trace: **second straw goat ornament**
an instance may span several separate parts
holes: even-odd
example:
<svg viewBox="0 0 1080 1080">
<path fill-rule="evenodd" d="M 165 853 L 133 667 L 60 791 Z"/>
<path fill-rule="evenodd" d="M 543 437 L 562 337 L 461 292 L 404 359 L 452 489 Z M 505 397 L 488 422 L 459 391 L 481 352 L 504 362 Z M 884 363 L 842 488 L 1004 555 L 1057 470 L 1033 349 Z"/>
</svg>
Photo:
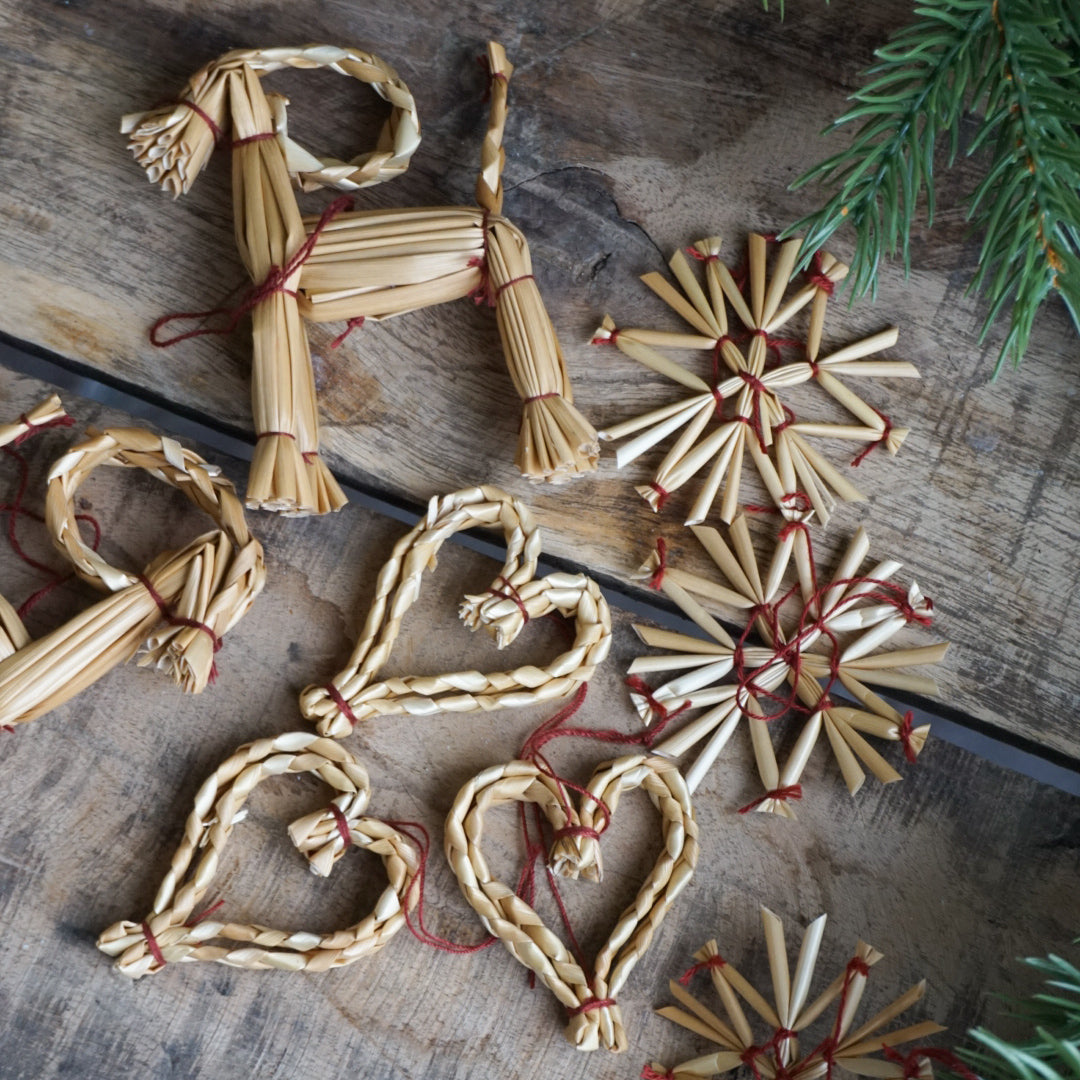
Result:
<svg viewBox="0 0 1080 1080">
<path fill-rule="evenodd" d="M 334 202 L 318 219 L 303 219 L 291 187 L 356 189 L 388 180 L 404 171 L 419 141 L 419 123 L 411 93 L 391 67 L 378 57 L 354 49 L 325 45 L 233 51 L 196 72 L 175 102 L 124 118 L 122 129 L 150 179 L 177 196 L 188 190 L 226 130 L 232 137 L 234 208 L 237 243 L 255 286 L 236 309 L 198 314 L 225 317 L 224 327 L 205 326 L 163 338 L 164 318 L 153 328 L 153 343 L 166 346 L 199 334 L 230 331 L 247 310 L 252 313 L 254 341 L 252 387 L 257 443 L 247 491 L 248 505 L 297 515 L 339 510 L 346 499 L 318 454 L 319 428 L 312 369 L 304 322 L 349 321 L 349 327 L 472 295 L 494 306 L 511 378 L 525 403 L 516 462 L 528 478 L 557 482 L 596 468 L 597 433 L 575 408 L 562 353 L 533 276 L 527 244 L 521 233 L 502 216 L 502 140 L 510 66 L 500 45 L 487 47 L 491 81 L 491 111 L 476 190 L 478 206 L 351 211 L 347 197 Z M 393 107 L 375 150 L 348 163 L 314 157 L 287 136 L 286 99 L 263 92 L 261 76 L 283 68 L 328 68 L 367 83 Z"/>
<path fill-rule="evenodd" d="M 347 736 L 358 722 L 385 715 L 427 715 L 439 712 L 467 712 L 534 705 L 567 697 L 588 680 L 610 650 L 611 622 L 608 605 L 595 581 L 583 574 L 554 573 L 538 580 L 535 576 L 541 536 L 526 506 L 495 487 L 482 486 L 431 499 L 425 518 L 397 543 L 378 577 L 375 598 L 347 667 L 326 684 L 307 686 L 300 698 L 302 715 L 316 722 L 319 733 L 339 738 Z M 486 628 L 500 649 L 511 643 L 530 620 L 555 612 L 574 620 L 575 636 L 569 648 L 545 666 L 527 665 L 513 671 L 486 673 L 470 670 L 431 676 L 407 676 L 372 682 L 390 655 L 405 613 L 417 599 L 425 570 L 433 569 L 440 546 L 455 532 L 482 526 L 502 528 L 508 552 L 501 572 L 486 593 L 465 597 L 459 612 L 468 629 Z"/>
<path fill-rule="evenodd" d="M 225 633 L 245 614 L 266 580 L 261 545 L 248 531 L 242 506 L 220 470 L 170 438 L 135 429 L 108 429 L 69 449 L 51 468 L 44 523 L 58 549 L 68 558 L 79 578 L 112 595 L 85 610 L 58 629 L 32 641 L 9 605 L 0 605 L 4 632 L 0 636 L 0 724 L 23 724 L 58 706 L 143 648 L 141 663 L 164 668 L 186 691 L 201 692 L 213 676 L 215 654 Z M 180 491 L 218 527 L 180 548 L 163 552 L 140 573 L 125 572 L 110 565 L 80 537 L 74 501 L 80 486 L 97 467 L 142 469 Z M 0 429 L 1 438 L 17 437 L 21 424 Z M 44 423 L 37 410 L 28 417 L 36 427 Z M 63 415 L 57 400 L 51 415 Z"/>
</svg>

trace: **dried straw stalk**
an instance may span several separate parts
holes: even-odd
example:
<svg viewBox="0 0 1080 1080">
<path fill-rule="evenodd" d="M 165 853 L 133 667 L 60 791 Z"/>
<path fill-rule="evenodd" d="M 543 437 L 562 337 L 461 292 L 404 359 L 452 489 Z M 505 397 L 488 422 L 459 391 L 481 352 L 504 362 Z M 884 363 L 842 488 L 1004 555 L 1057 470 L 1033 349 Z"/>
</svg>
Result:
<svg viewBox="0 0 1080 1080">
<path fill-rule="evenodd" d="M 789 520 L 812 506 L 821 524 L 827 523 L 835 498 L 858 502 L 866 497 L 806 440 L 814 436 L 881 444 L 895 455 L 909 430 L 895 426 L 836 376 L 918 378 L 918 370 L 907 361 L 869 358 L 896 343 L 898 333 L 895 327 L 819 356 L 825 311 L 833 287 L 847 275 L 848 267 L 825 252 L 808 282 L 785 298 L 802 242 L 795 238 L 781 244 L 769 275 L 766 237 L 750 234 L 745 288 L 719 257 L 721 238 L 712 236 L 696 242 L 689 251 L 703 266 L 704 285 L 681 250 L 669 262 L 679 289 L 658 273 L 645 274 L 641 280 L 693 329 L 693 333 L 619 327 L 606 315 L 593 343 L 611 343 L 628 356 L 689 391 L 690 395 L 603 430 L 601 440 L 630 439 L 617 449 L 617 466 L 621 468 L 679 431 L 649 484 L 636 488 L 655 511 L 661 509 L 667 498 L 708 466 L 712 466 L 693 503 L 685 524 L 703 522 L 719 497 L 721 520 L 731 522 L 738 511 L 742 466 L 748 454 L 770 496 Z M 813 380 L 854 418 L 854 424 L 819 423 L 802 421 L 783 403 L 784 390 Z M 801 343 L 805 355 L 794 361 L 779 360 L 769 351 L 779 349 L 777 334 L 808 304 L 812 310 Z M 703 377 L 657 349 L 710 351 L 712 373 Z M 748 338 L 746 346 L 729 315 L 728 307 Z"/>
<path fill-rule="evenodd" d="M 668 1070 L 653 1062 L 654 1075 L 669 1076 L 676 1080 L 700 1080 L 740 1070 L 750 1058 L 754 1075 L 762 1080 L 830 1080 L 834 1068 L 879 1080 L 902 1080 L 909 1076 L 903 1063 L 878 1057 L 893 1048 L 938 1034 L 946 1029 L 930 1020 L 887 1032 L 881 1030 L 924 997 L 927 983 L 922 980 L 853 1031 L 854 1021 L 864 994 L 870 970 L 884 955 L 860 940 L 848 965 L 814 1000 L 809 995 L 826 922 L 822 914 L 807 927 L 793 974 L 790 970 L 783 925 L 775 914 L 763 907 L 762 914 L 773 993 L 772 1003 L 718 953 L 716 941 L 710 941 L 694 955 L 698 962 L 686 975 L 707 969 L 726 1016 L 722 1019 L 673 979 L 668 987 L 680 1005 L 657 1009 L 658 1014 L 722 1047 L 719 1051 L 684 1062 Z M 836 1011 L 813 1049 L 799 1048 L 804 1031 L 820 1019 L 835 1002 Z M 757 1040 L 743 1004 L 772 1031 L 770 1038 Z M 919 1076 L 928 1080 L 934 1076 L 927 1057 L 921 1064 Z"/>
<path fill-rule="evenodd" d="M 859 528 L 828 578 L 816 568 L 806 527 L 783 529 L 769 563 L 758 563 L 745 517 L 739 516 L 729 530 L 730 546 L 716 529 L 696 525 L 692 530 L 722 573 L 724 584 L 662 564 L 655 551 L 634 577 L 654 582 L 711 640 L 635 625 L 644 644 L 664 649 L 666 654 L 637 658 L 628 671 L 632 676 L 680 669 L 685 672 L 647 693 L 630 694 L 641 717 L 647 724 L 680 707 L 707 710 L 655 745 L 656 752 L 681 756 L 708 736 L 708 740 L 685 775 L 693 792 L 744 718 L 748 724 L 758 770 L 766 794 L 752 809 L 794 817 L 788 798 L 794 796 L 811 753 L 824 732 L 851 795 L 865 782 L 864 765 L 883 784 L 903 779 L 863 736 L 901 743 L 912 762 L 924 746 L 930 725 L 917 726 L 869 688 L 873 685 L 924 695 L 936 693 L 935 680 L 900 669 L 942 661 L 949 645 L 945 641 L 915 648 L 885 649 L 891 639 L 913 620 L 928 625 L 934 609 L 914 582 L 902 597 L 885 590 L 903 564 L 887 558 L 861 571 L 871 548 L 865 530 Z M 777 708 L 768 704 L 785 683 L 792 686 L 805 721 L 790 756 L 781 769 L 768 728 L 783 722 L 770 716 Z M 736 642 L 695 597 L 754 616 L 754 626 L 765 646 L 743 645 L 741 681 L 727 681 L 736 670 Z M 856 706 L 830 696 L 822 683 L 833 684 L 851 695 Z M 788 569 L 795 562 L 798 599 L 788 600 Z"/>
<path fill-rule="evenodd" d="M 627 1038 L 616 997 L 637 961 L 642 957 L 675 898 L 691 878 L 698 857 L 697 828 L 685 783 L 674 764 L 638 754 L 599 765 L 588 786 L 591 797 L 583 798 L 580 810 L 573 807 L 564 786 L 530 762 L 518 761 L 486 769 L 461 789 L 447 819 L 444 849 L 465 896 L 490 934 L 499 937 L 513 956 L 537 975 L 570 1013 L 565 1037 L 580 1050 L 626 1050 Z M 602 803 L 613 815 L 622 794 L 642 787 L 660 814 L 663 843 L 659 858 L 635 899 L 621 915 L 588 974 L 558 936 L 547 929 L 537 912 L 508 886 L 493 878 L 481 850 L 485 813 L 507 802 L 531 803 L 539 807 L 556 832 L 570 828 L 574 834 L 555 841 L 548 864 L 558 876 L 598 881 L 602 875 L 598 837 L 611 822 L 600 809 Z"/>
<path fill-rule="evenodd" d="M 320 734 L 341 738 L 351 733 L 354 723 L 383 715 L 423 715 L 529 706 L 568 696 L 590 678 L 611 647 L 610 608 L 595 582 L 584 574 L 555 573 L 539 580 L 534 577 L 542 539 L 525 505 L 495 487 L 482 486 L 431 499 L 424 519 L 396 544 L 377 581 L 375 598 L 349 663 L 329 684 L 307 686 L 300 696 L 301 713 L 315 722 Z M 500 526 L 506 539 L 508 558 L 488 592 L 465 598 L 459 616 L 470 630 L 485 628 L 500 649 L 512 643 L 528 621 L 555 611 L 575 621 L 575 637 L 571 647 L 545 666 L 530 664 L 513 671 L 486 674 L 471 670 L 432 676 L 410 676 L 372 682 L 388 659 L 405 614 L 418 597 L 425 570 L 433 569 L 440 546 L 454 533 L 479 526 Z"/>
<path fill-rule="evenodd" d="M 152 664 L 167 671 L 187 692 L 200 693 L 213 675 L 215 651 L 222 637 L 244 615 L 263 586 L 265 575 L 261 544 L 250 535 L 231 483 L 212 465 L 171 439 L 140 429 L 109 429 L 68 450 L 54 465 L 49 476 L 45 521 L 56 547 L 72 562 L 76 575 L 110 595 L 46 636 L 27 644 L 0 662 L 0 725 L 27 722 L 58 706 L 144 647 L 140 665 Z M 79 486 L 97 466 L 141 468 L 176 488 L 219 526 L 180 549 L 162 553 L 139 575 L 114 568 L 83 542 L 79 532 L 74 502 Z"/>
<path fill-rule="evenodd" d="M 413 843 L 385 822 L 364 815 L 371 794 L 367 771 L 341 744 L 302 732 L 292 732 L 246 744 L 229 757 L 199 789 L 183 837 L 145 921 L 120 921 L 102 932 L 97 943 L 100 950 L 117 958 L 116 969 L 133 979 L 158 972 L 167 963 L 209 961 L 255 970 L 322 971 L 347 965 L 382 948 L 403 926 L 417 896 L 412 888 L 421 856 Z M 315 773 L 335 791 L 332 807 L 303 817 L 289 825 L 289 837 L 317 875 L 326 877 L 350 845 L 369 850 L 381 858 L 390 882 L 368 915 L 348 929 L 327 933 L 276 930 L 260 925 L 225 922 L 195 914 L 211 887 L 221 854 L 236 823 L 247 814 L 242 808 L 250 792 L 266 777 Z"/>
<path fill-rule="evenodd" d="M 67 416 L 59 398 L 56 394 L 52 394 L 12 423 L 0 425 L 0 448 L 24 438 L 36 428 L 54 424 Z M 32 640 L 16 610 L 4 597 L 0 594 L 0 661 L 26 646 Z"/>
</svg>

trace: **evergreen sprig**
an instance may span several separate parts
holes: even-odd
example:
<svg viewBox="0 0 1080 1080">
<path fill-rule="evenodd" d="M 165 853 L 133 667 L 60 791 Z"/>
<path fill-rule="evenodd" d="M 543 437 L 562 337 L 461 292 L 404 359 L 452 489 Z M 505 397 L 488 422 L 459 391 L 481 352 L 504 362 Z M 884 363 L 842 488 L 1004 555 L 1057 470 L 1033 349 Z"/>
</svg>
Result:
<svg viewBox="0 0 1080 1080">
<path fill-rule="evenodd" d="M 970 201 L 969 216 L 984 236 L 979 266 L 969 288 L 983 291 L 989 304 L 979 341 L 983 341 L 1000 313 L 1011 303 L 1011 324 L 999 355 L 998 369 L 1007 358 L 1017 364 L 1026 350 L 1036 312 L 1053 290 L 1062 295 L 1075 322 L 1080 328 L 1080 5 L 1077 0 L 924 0 L 915 9 L 916 21 L 898 31 L 875 55 L 878 62 L 865 73 L 871 81 L 852 96 L 853 106 L 824 132 L 861 122 L 850 145 L 807 171 L 792 186 L 797 189 L 814 181 L 833 189 L 825 204 L 787 230 L 785 234 L 804 233 L 807 253 L 817 250 L 846 222 L 856 231 L 851 280 L 854 297 L 875 292 L 881 259 L 900 253 L 909 272 L 911 231 L 919 196 L 925 197 L 927 224 L 932 224 L 935 209 L 934 160 L 939 143 L 946 142 L 950 166 L 960 150 L 961 123 L 970 112 L 979 114 L 976 133 L 964 152 L 986 151 L 988 169 Z"/>
<path fill-rule="evenodd" d="M 1012 1003 L 1010 1018 L 1025 1025 L 1030 1033 L 1025 1039 L 1010 1041 L 982 1028 L 969 1032 L 978 1048 L 958 1050 L 958 1056 L 984 1080 L 1075 1080 L 1080 1077 L 1080 970 L 1061 957 L 1051 955 L 1045 958 L 1028 958 L 1025 962 L 1045 974 L 1047 991 Z"/>
</svg>

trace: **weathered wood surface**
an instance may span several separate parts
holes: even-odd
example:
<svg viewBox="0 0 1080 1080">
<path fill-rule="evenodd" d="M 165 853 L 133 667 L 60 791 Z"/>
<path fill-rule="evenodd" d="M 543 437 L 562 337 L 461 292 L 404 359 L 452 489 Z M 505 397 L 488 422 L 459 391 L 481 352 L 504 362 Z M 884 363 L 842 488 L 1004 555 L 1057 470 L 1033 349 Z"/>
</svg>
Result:
<svg viewBox="0 0 1080 1080">
<path fill-rule="evenodd" d="M 208 964 L 179 965 L 134 984 L 114 972 L 92 943 L 116 919 L 146 915 L 201 781 L 243 741 L 303 727 L 295 705 L 298 688 L 339 668 L 367 607 L 375 575 L 403 527 L 350 506 L 333 519 L 301 522 L 259 519 L 272 583 L 219 653 L 220 681 L 199 698 L 183 696 L 157 672 L 121 667 L 56 712 L 0 738 L 0 1076 L 7 1080 L 77 1077 L 334 1078 L 631 1078 L 648 1059 L 675 1063 L 708 1050 L 700 1041 L 650 1013 L 669 1000 L 666 985 L 709 937 L 763 989 L 768 985 L 757 906 L 767 904 L 793 928 L 824 910 L 831 915 L 819 969 L 821 985 L 847 960 L 859 936 L 887 953 L 870 984 L 869 1009 L 883 1004 L 924 974 L 931 984 L 924 1012 L 958 1032 L 993 1013 L 987 993 L 1031 985 L 1012 958 L 1066 945 L 1077 928 L 1078 801 L 935 740 L 901 785 L 869 787 L 851 801 L 826 753 L 814 755 L 798 822 L 731 811 L 756 793 L 749 747 L 737 740 L 695 798 L 703 851 L 699 870 L 620 997 L 631 1038 L 627 1055 L 581 1054 L 563 1040 L 561 1010 L 499 946 L 466 958 L 434 952 L 403 932 L 376 957 L 322 976 L 245 972 Z M 442 821 L 459 786 L 482 768 L 511 758 L 543 711 L 372 723 L 347 741 L 372 773 L 372 814 L 421 822 L 436 839 L 425 904 L 429 928 L 457 940 L 478 940 L 480 930 L 440 852 Z M 365 856 L 346 858 L 327 881 L 313 877 L 283 834 L 286 822 L 321 805 L 326 791 L 312 781 L 283 780 L 261 784 L 227 850 L 213 890 L 235 919 L 322 930 L 350 924 L 382 887 Z M 498 569 L 490 560 L 449 544 L 406 624 L 391 668 L 402 674 L 503 662 L 486 642 L 465 633 L 454 618 L 458 595 L 485 588 Z M 93 477 L 82 493 L 104 529 L 106 553 L 119 565 L 139 567 L 165 540 L 203 527 L 182 500 L 146 477 Z M 604 843 L 605 883 L 564 890 L 586 950 L 594 951 L 659 849 L 640 801 L 628 798 Z M 598 674 L 578 719 L 586 726 L 636 727 L 620 678 L 635 647 L 627 616 L 616 613 L 614 656 Z M 514 816 L 509 812 L 491 829 L 491 864 L 510 879 L 521 861 Z M 604 747 L 568 741 L 548 746 L 557 768 L 583 782 Z M 88 589 L 72 587 L 54 594 L 27 619 L 34 634 L 56 624 L 87 599 Z M 25 447 L 33 466 L 31 505 L 41 497 L 40 477 L 74 433 L 40 433 Z M 0 401 L 16 414 L 44 396 L 44 385 L 0 370 Z M 17 603 L 41 580 L 8 555 L 3 558 L 3 593 Z M 511 662 L 549 655 L 560 640 L 544 625 L 510 648 Z M 66 402 L 81 424 L 127 423 L 129 419 L 73 398 Z M 30 553 L 52 558 L 27 527 L 20 532 Z M 9 461 L 0 480 L 0 497 L 7 498 L 13 478 Z M 224 461 L 237 479 L 243 466 Z"/>
<path fill-rule="evenodd" d="M 218 155 L 189 195 L 173 203 L 149 185 L 124 150 L 118 116 L 173 95 L 198 66 L 235 45 L 347 40 L 374 49 L 397 66 L 418 99 L 425 139 L 407 176 L 361 195 L 364 207 L 470 202 L 484 120 L 482 74 L 473 62 L 488 36 L 503 40 L 513 60 L 505 210 L 530 238 L 538 279 L 566 350 L 578 403 L 598 427 L 636 414 L 672 392 L 617 352 L 585 344 L 605 310 L 624 323 L 660 326 L 666 316 L 635 275 L 662 267 L 670 252 L 702 235 L 720 233 L 736 252 L 747 227 L 776 229 L 811 208 L 815 193 L 788 193 L 786 184 L 828 148 L 815 134 L 835 114 L 872 49 L 910 13 L 905 0 L 871 5 L 792 3 L 784 24 L 752 0 L 661 5 L 625 0 L 542 6 L 511 0 L 445 5 L 412 0 L 388 6 L 160 3 L 21 5 L 6 0 L 0 143 L 0 330 L 202 413 L 211 421 L 249 431 L 249 337 L 198 339 L 161 354 L 148 345 L 145 330 L 162 312 L 213 307 L 244 279 L 233 245 L 227 155 Z M 962 294 L 979 249 L 966 235 L 960 193 L 972 170 L 963 164 L 945 179 L 935 230 L 915 241 L 913 278 L 886 267 L 877 305 L 837 306 L 826 333 L 839 341 L 897 322 L 903 334 L 894 354 L 917 361 L 924 378 L 871 388 L 868 399 L 914 430 L 896 460 L 875 451 L 854 476 L 872 500 L 838 512 L 824 545 L 864 521 L 879 552 L 901 557 L 938 605 L 941 630 L 957 644 L 939 678 L 945 705 L 1073 758 L 1078 757 L 1075 711 L 1080 685 L 1080 625 L 1072 613 L 1080 565 L 1077 500 L 1076 339 L 1061 308 L 1042 314 L 1023 370 L 990 382 L 998 334 L 978 346 L 979 307 Z M 418 504 L 434 493 L 486 480 L 527 493 L 511 465 L 518 415 L 490 313 L 463 302 L 366 328 L 336 352 L 328 346 L 338 327 L 311 328 L 328 455 L 339 475 Z M 624 579 L 660 529 L 686 558 L 697 558 L 678 524 L 691 499 L 684 489 L 658 520 L 631 489 L 651 476 L 655 455 L 618 474 L 608 450 L 599 474 L 568 488 L 528 492 L 549 532 L 549 551 Z M 289 131 L 307 145 L 346 155 L 371 143 L 382 115 L 363 88 L 325 72 L 274 78 L 293 97 Z M 850 459 L 850 444 L 836 444 L 834 460 Z M 314 539 L 320 526 L 308 524 L 294 534 Z"/>
</svg>

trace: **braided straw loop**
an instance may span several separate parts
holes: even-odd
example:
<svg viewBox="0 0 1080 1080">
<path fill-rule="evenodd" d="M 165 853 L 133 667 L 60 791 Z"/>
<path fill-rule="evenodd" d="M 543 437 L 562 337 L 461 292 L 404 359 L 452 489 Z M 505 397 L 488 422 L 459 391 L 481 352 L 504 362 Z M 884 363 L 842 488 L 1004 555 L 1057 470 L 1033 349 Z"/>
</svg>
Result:
<svg viewBox="0 0 1080 1080">
<path fill-rule="evenodd" d="M 619 1053 L 628 1046 L 620 1009 L 615 1000 L 675 899 L 689 881 L 698 857 L 697 828 L 686 785 L 675 765 L 657 758 L 636 754 L 597 766 L 580 809 L 573 806 L 565 786 L 531 762 L 517 761 L 485 770 L 460 790 L 446 822 L 445 851 L 468 903 L 476 910 L 488 932 L 500 938 L 514 957 L 538 976 L 568 1011 L 567 1039 L 579 1049 L 589 1051 L 602 1047 Z M 549 864 L 560 876 L 600 880 L 599 836 L 606 829 L 623 793 L 643 787 L 660 814 L 664 848 L 634 900 L 620 916 L 588 975 L 560 938 L 548 930 L 532 906 L 491 875 L 481 850 L 485 813 L 510 801 L 536 804 L 557 832 L 570 832 L 554 843 Z"/>
<path fill-rule="evenodd" d="M 96 942 L 102 951 L 117 958 L 116 969 L 134 979 L 160 971 L 167 963 L 209 961 L 256 970 L 321 971 L 347 965 L 382 948 L 405 924 L 405 913 L 416 901 L 413 883 L 419 867 L 419 853 L 414 844 L 387 823 L 363 815 L 371 793 L 366 769 L 340 744 L 305 732 L 293 732 L 243 745 L 206 780 L 197 794 L 184 834 L 149 914 L 143 922 L 121 921 L 106 929 Z M 245 800 L 258 783 L 270 776 L 315 773 L 336 792 L 330 808 L 301 818 L 289 827 L 290 838 L 318 876 L 326 876 L 350 845 L 369 850 L 381 858 L 390 881 L 371 912 L 352 927 L 325 934 L 276 930 L 259 925 L 224 922 L 194 914 L 209 890 L 223 849 L 236 823 L 242 819 Z M 239 947 L 214 942 L 239 942 Z"/>
<path fill-rule="evenodd" d="M 527 706 L 566 697 L 588 680 L 609 651 L 611 636 L 610 610 L 597 584 L 585 575 L 558 573 L 539 579 L 534 578 L 541 537 L 525 505 L 495 487 L 482 486 L 431 499 L 425 518 L 397 543 L 378 577 L 374 599 L 358 643 L 347 665 L 329 684 L 307 686 L 300 696 L 301 711 L 323 735 L 345 738 L 357 722 L 381 715 L 426 715 L 438 712 L 465 712 Z M 410 676 L 372 682 L 389 657 L 406 613 L 418 597 L 425 570 L 434 568 L 439 547 L 454 533 L 479 526 L 500 526 L 507 543 L 507 557 L 501 572 L 486 593 L 465 597 L 459 615 L 469 630 L 486 629 L 500 649 L 512 643 L 527 621 L 555 612 L 575 620 L 575 637 L 571 647 L 545 666 L 527 665 L 512 671 L 486 674 L 472 670 L 429 676 Z"/>
<path fill-rule="evenodd" d="M 381 58 L 361 50 L 322 44 L 304 46 L 233 50 L 193 74 L 176 101 L 123 117 L 120 130 L 129 136 L 129 148 L 152 182 L 177 196 L 188 191 L 228 125 L 228 76 L 246 67 L 261 75 L 286 68 L 307 70 L 325 68 L 367 83 L 391 108 L 391 114 L 382 127 L 375 148 L 346 162 L 331 157 L 319 158 L 288 137 L 285 110 L 288 99 L 274 94 L 274 131 L 294 184 L 306 191 L 329 186 L 348 192 L 387 181 L 403 173 L 420 142 L 419 118 L 412 94 L 393 68 Z"/>
</svg>

